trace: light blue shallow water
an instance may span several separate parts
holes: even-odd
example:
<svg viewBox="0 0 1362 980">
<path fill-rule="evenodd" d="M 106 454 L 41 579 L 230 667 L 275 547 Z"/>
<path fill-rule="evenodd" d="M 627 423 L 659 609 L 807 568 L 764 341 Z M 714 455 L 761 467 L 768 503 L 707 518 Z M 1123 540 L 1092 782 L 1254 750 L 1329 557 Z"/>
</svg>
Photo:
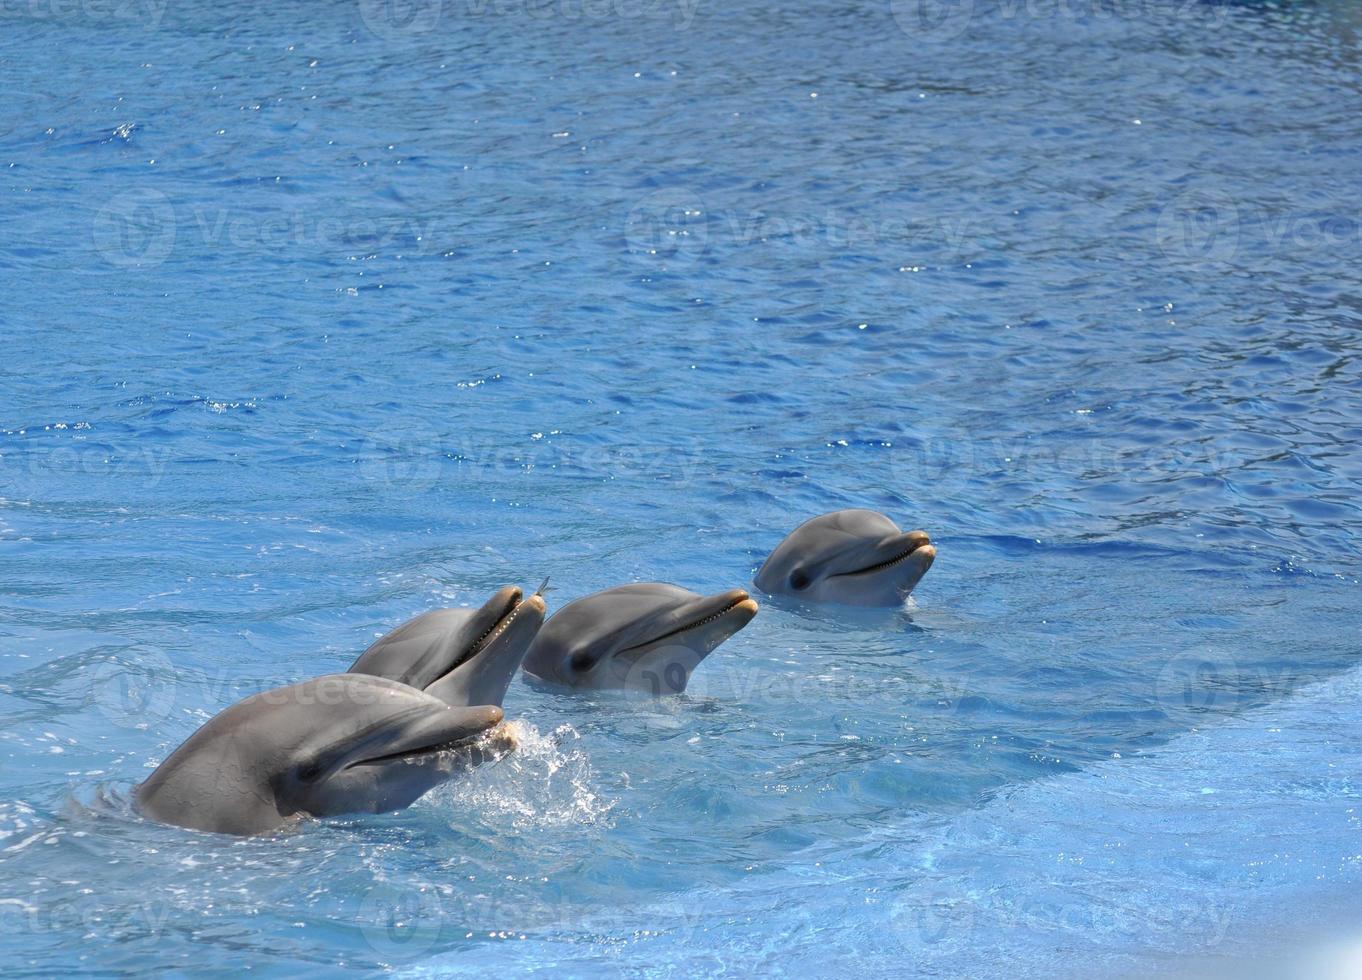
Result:
<svg viewBox="0 0 1362 980">
<path fill-rule="evenodd" d="M 1053 976 L 1179 971 L 1186 962 L 1279 952 L 1295 928 L 1358 905 L 1358 649 L 1362 317 L 1361 21 L 1353 3 L 680 3 L 279 3 L 251 11 L 187 0 L 100 4 L 38 0 L 0 7 L 0 330 L 0 959 L 7 973 L 379 969 L 420 976 L 495 970 Z M 275 839 L 230 840 L 147 824 L 130 812 L 127 791 L 205 719 L 248 692 L 344 667 L 374 637 L 413 613 L 553 576 L 552 605 L 623 581 L 664 579 L 707 592 L 742 585 L 785 531 L 807 515 L 865 505 L 932 532 L 941 556 L 905 612 L 845 613 L 772 604 L 703 666 L 686 697 L 650 704 L 513 687 L 506 703 L 523 736 L 520 753 L 391 816 L 326 821 Z"/>
</svg>

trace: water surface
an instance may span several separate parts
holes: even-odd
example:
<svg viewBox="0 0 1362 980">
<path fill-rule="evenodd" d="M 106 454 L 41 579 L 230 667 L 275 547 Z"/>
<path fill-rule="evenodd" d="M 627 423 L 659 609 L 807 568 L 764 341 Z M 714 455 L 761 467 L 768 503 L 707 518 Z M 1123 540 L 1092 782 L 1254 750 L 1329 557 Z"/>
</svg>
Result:
<svg viewBox="0 0 1362 980">
<path fill-rule="evenodd" d="M 1357 903 L 1357 629 L 1362 428 L 1358 12 L 1341 3 L 951 3 L 277 4 L 249 12 L 192 0 L 9 6 L 0 11 L 0 322 L 4 351 L 0 435 L 0 956 L 12 974 L 389 968 L 411 976 L 506 970 L 844 974 L 1060 976 L 1155 972 L 1282 947 L 1287 927 Z M 856 614 L 773 603 L 704 665 L 686 696 L 654 704 L 511 687 L 522 751 L 394 815 L 325 821 L 272 839 L 232 840 L 143 823 L 128 807 L 129 789 L 214 712 L 259 689 L 345 667 L 373 637 L 415 613 L 553 577 L 552 605 L 625 581 L 662 579 L 709 592 L 742 585 L 790 526 L 845 505 L 872 507 L 933 534 L 940 558 L 906 610 Z"/>
</svg>

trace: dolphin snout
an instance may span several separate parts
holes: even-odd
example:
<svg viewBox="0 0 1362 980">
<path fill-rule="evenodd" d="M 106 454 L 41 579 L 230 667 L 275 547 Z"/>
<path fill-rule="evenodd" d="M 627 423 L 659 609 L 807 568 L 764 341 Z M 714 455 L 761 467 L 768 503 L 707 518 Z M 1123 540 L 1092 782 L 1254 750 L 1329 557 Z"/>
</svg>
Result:
<svg viewBox="0 0 1362 980">
<path fill-rule="evenodd" d="M 504 711 L 502 707 L 495 705 L 484 705 L 466 709 L 462 709 L 473 713 L 465 722 L 467 727 L 476 732 L 487 730 L 500 724 L 504 719 Z"/>
</svg>

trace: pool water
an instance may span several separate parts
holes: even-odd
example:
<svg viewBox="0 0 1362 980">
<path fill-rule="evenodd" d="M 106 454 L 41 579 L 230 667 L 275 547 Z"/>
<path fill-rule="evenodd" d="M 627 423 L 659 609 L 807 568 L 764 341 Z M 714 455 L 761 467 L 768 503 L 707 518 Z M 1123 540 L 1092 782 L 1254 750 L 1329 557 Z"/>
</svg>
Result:
<svg viewBox="0 0 1362 980">
<path fill-rule="evenodd" d="M 780 5 L 696 0 L 287 0 L 253 9 L 193 0 L 27 1 L 0 7 L 0 331 L 0 960 L 10 976 L 138 972 L 640 973 L 1057 977 L 1143 975 L 1292 954 L 1306 926 L 1348 935 L 1362 889 L 1358 637 L 1362 382 L 1362 15 L 1352 2 L 904 0 Z M 376 636 L 417 612 L 551 579 L 550 607 L 625 581 L 665 580 L 707 593 L 746 585 L 769 550 L 803 518 L 854 505 L 930 531 L 940 556 L 905 610 L 851 611 L 774 601 L 701 667 L 686 695 L 655 702 L 513 685 L 506 702 L 521 749 L 395 814 L 327 820 L 272 837 L 238 840 L 146 823 L 129 806 L 130 789 L 206 719 L 247 693 L 343 668 Z"/>
</svg>

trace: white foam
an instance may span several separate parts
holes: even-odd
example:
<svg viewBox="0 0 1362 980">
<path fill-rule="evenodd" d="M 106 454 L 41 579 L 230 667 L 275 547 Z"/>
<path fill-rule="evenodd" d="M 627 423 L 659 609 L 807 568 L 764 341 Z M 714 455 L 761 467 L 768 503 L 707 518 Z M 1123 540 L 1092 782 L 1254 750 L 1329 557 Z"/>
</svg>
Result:
<svg viewBox="0 0 1362 980">
<path fill-rule="evenodd" d="M 507 723 L 508 732 L 515 740 L 517 749 L 494 766 L 477 769 L 473 778 L 456 780 L 427 797 L 442 808 L 452 806 L 463 812 L 473 810 L 487 820 L 522 830 L 549 826 L 602 824 L 616 803 L 595 790 L 595 775 L 577 730 L 565 723 L 546 736 L 526 721 L 516 720 Z"/>
</svg>

